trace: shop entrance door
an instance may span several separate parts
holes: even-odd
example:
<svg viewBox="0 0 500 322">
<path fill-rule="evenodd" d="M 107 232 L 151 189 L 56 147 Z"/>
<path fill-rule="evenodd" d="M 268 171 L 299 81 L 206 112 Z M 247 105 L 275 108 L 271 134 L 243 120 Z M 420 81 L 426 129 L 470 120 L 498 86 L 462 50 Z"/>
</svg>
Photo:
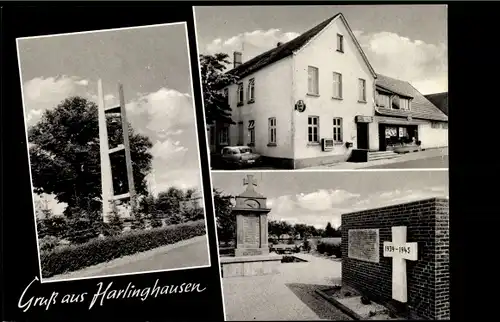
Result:
<svg viewBox="0 0 500 322">
<path fill-rule="evenodd" d="M 369 149 L 368 123 L 357 123 L 357 148 L 360 149 L 365 149 L 365 150 Z"/>
</svg>

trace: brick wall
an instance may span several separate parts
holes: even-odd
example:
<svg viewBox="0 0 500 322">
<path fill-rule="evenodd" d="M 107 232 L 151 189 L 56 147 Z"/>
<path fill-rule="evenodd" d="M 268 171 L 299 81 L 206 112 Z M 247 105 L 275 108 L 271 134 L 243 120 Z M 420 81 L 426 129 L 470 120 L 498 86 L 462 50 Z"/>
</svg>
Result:
<svg viewBox="0 0 500 322">
<path fill-rule="evenodd" d="M 407 242 L 418 242 L 418 261 L 407 261 L 407 272 L 408 302 L 405 307 L 411 319 L 450 319 L 449 292 L 449 220 L 448 199 L 434 198 L 420 201 L 351 213 L 342 215 L 342 283 L 352 287 L 371 297 L 382 304 L 388 305 L 392 304 L 392 259 L 383 257 L 383 241 L 392 241 L 391 226 L 407 226 Z M 379 263 L 374 263 L 348 258 L 348 229 L 379 229 L 379 249 L 380 259 Z"/>
</svg>

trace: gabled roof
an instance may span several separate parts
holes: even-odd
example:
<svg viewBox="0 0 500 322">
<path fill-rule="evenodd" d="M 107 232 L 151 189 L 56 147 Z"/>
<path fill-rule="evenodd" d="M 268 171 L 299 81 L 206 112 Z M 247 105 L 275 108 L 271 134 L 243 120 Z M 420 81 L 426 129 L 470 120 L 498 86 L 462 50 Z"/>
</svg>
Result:
<svg viewBox="0 0 500 322">
<path fill-rule="evenodd" d="M 425 95 L 426 98 L 437 107 L 444 113 L 448 116 L 448 92 L 444 92 L 440 93 L 437 93 Z"/>
<path fill-rule="evenodd" d="M 387 91 L 388 90 L 395 93 L 399 93 L 401 96 L 412 97 L 411 109 L 410 111 L 402 110 L 393 110 L 395 109 L 377 107 L 376 110 L 378 114 L 389 116 L 404 117 L 411 116 L 412 118 L 439 121 L 448 121 L 448 117 L 438 108 L 416 89 L 408 82 L 392 78 L 379 74 L 375 82 L 377 88 L 380 88 Z"/>
<path fill-rule="evenodd" d="M 305 46 L 317 35 L 333 21 L 337 18 L 340 17 L 346 26 L 348 31 L 355 43 L 360 53 L 374 77 L 376 77 L 376 73 L 370 64 L 367 58 L 344 17 L 340 12 L 332 17 L 324 21 L 293 39 L 287 42 L 265 52 L 234 68 L 227 72 L 227 73 L 235 75 L 241 78 L 253 73 L 271 64 L 287 57 Z"/>
</svg>

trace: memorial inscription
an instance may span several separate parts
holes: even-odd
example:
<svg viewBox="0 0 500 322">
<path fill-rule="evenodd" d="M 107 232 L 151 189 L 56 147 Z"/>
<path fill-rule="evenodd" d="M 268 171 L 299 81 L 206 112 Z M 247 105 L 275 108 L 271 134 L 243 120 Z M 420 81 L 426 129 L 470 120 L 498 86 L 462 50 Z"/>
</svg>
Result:
<svg viewBox="0 0 500 322">
<path fill-rule="evenodd" d="M 351 258 L 363 261 L 378 263 L 379 261 L 379 229 L 350 229 L 348 232 L 348 257 Z"/>
<path fill-rule="evenodd" d="M 246 247 L 250 246 L 259 247 L 260 241 L 260 232 L 259 217 L 257 216 L 251 215 L 253 216 L 247 216 L 243 217 L 244 240 L 244 243 Z"/>
</svg>

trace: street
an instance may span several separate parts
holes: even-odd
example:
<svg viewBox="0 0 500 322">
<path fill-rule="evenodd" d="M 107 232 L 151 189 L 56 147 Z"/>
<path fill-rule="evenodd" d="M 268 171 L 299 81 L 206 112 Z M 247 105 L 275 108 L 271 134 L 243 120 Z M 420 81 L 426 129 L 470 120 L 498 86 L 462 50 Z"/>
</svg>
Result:
<svg viewBox="0 0 500 322">
<path fill-rule="evenodd" d="M 448 148 L 439 148 L 437 149 L 431 149 L 418 152 L 409 153 L 400 155 L 395 158 L 383 159 L 357 163 L 347 162 L 310 167 L 306 169 L 342 169 L 346 170 L 359 169 L 424 169 L 439 168 L 448 169 Z M 257 167 L 246 168 L 244 169 L 250 171 L 255 170 L 280 170 L 275 168 L 261 166 Z"/>
<path fill-rule="evenodd" d="M 121 258 L 105 263 L 83 269 L 78 271 L 56 276 L 45 280 L 61 280 L 88 277 L 135 273 L 151 271 L 193 267 L 207 265 L 209 264 L 207 242 L 206 235 L 193 238 L 189 240 L 180 242 L 175 245 L 170 245 L 145 252 Z"/>
<path fill-rule="evenodd" d="M 436 168 L 448 168 L 448 155 L 443 155 L 445 156 L 440 156 L 422 159 L 411 160 L 385 164 L 381 165 L 367 167 L 362 169 L 401 169 L 424 168 L 429 168 L 427 169 Z"/>
</svg>

